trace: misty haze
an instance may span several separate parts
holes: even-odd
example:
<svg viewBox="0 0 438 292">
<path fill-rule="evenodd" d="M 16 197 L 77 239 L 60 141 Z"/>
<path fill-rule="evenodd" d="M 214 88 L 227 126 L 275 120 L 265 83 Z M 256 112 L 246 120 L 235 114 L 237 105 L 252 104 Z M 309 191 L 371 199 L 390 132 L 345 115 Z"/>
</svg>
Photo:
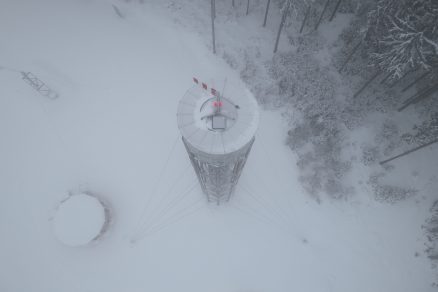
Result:
<svg viewBox="0 0 438 292">
<path fill-rule="evenodd" d="M 430 292 L 438 290 L 438 0 L 15 0 L 0 0 L 0 292 Z"/>
</svg>

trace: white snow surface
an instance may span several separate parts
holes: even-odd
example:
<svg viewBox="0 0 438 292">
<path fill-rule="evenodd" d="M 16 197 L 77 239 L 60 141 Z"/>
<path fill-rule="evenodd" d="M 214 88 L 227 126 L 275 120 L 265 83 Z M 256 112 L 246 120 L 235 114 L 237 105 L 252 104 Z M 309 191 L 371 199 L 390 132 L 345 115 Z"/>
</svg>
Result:
<svg viewBox="0 0 438 292">
<path fill-rule="evenodd" d="M 99 236 L 105 222 L 105 213 L 104 208 L 98 199 L 87 194 L 81 194 L 71 195 L 60 203 L 53 220 L 54 232 L 58 240 L 68 246 L 79 246 L 88 244 Z"/>
<path fill-rule="evenodd" d="M 185 26 L 171 21 L 171 11 L 164 9 L 165 1 L 147 1 L 142 5 L 108 1 L 74 0 L 2 0 L 0 4 L 1 59 L 0 116 L 0 291 L 16 292 L 141 291 L 239 292 L 330 291 L 344 292 L 433 291 L 434 273 L 427 258 L 423 254 L 425 237 L 420 228 L 426 217 L 423 206 L 412 199 L 393 205 L 379 204 L 368 195 L 346 202 L 315 202 L 300 187 L 294 154 L 283 143 L 287 128 L 278 112 L 261 111 L 258 135 L 234 196 L 229 204 L 217 207 L 206 203 L 192 170 L 178 131 L 175 113 L 179 99 L 190 85 L 193 76 L 211 83 L 226 79 L 238 82 L 240 76 L 205 46 L 208 36 L 197 35 Z M 53 236 L 51 219 L 62 194 L 73 189 L 91 189 L 103 194 L 114 210 L 114 223 L 107 237 L 97 245 L 76 249 L 66 247 Z M 21 75 L 12 69 L 32 72 L 60 94 L 57 100 L 47 99 L 21 80 Z M 233 30 L 232 22 L 221 35 L 255 32 L 261 28 L 249 17 L 246 25 Z M 194 9 L 187 19 L 208 19 L 208 12 L 203 15 Z M 202 7 L 201 1 L 193 0 L 176 4 Z M 111 3 L 117 4 L 125 18 L 120 18 L 114 12 Z M 372 193 L 364 183 L 358 192 Z M 264 32 L 273 39 L 276 34 Z"/>
</svg>

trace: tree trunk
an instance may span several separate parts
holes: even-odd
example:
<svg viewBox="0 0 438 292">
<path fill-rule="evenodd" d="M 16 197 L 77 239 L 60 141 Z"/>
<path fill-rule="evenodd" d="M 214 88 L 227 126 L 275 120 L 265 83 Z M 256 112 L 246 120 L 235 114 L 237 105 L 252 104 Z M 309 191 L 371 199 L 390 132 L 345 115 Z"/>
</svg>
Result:
<svg viewBox="0 0 438 292">
<path fill-rule="evenodd" d="M 249 4 L 250 0 L 247 0 L 246 14 L 247 16 L 249 12 Z"/>
<path fill-rule="evenodd" d="M 277 35 L 277 36 L 274 49 L 274 53 L 276 53 L 277 52 L 279 40 L 283 26 L 287 16 L 288 11 L 290 7 L 290 0 L 285 0 L 288 1 L 285 11 L 283 13 L 279 28 Z"/>
<path fill-rule="evenodd" d="M 353 98 L 355 98 L 370 84 L 371 84 L 374 79 L 377 78 L 378 74 L 379 76 L 381 72 L 380 70 L 376 72 L 362 87 L 354 94 Z"/>
<path fill-rule="evenodd" d="M 308 17 L 310 13 L 311 7 L 310 5 L 309 5 L 304 18 L 299 32 L 300 32 L 301 35 L 302 32 Z"/>
<path fill-rule="evenodd" d="M 438 142 L 438 139 L 436 139 L 429 142 L 427 143 L 419 146 L 407 151 L 393 157 L 386 160 L 380 162 L 379 164 L 382 165 L 386 163 L 396 159 L 407 155 L 418 150 L 426 147 Z"/>
<path fill-rule="evenodd" d="M 123 18 L 125 17 L 123 15 L 117 6 L 116 5 L 112 5 L 113 8 L 118 17 Z"/>
<path fill-rule="evenodd" d="M 361 45 L 362 43 L 362 39 L 353 49 L 352 51 L 347 57 L 345 61 L 341 67 L 338 72 L 341 73 L 344 68 L 346 65 L 350 60 L 357 50 Z"/>
<path fill-rule="evenodd" d="M 330 1 L 331 0 L 327 0 L 319 18 L 318 21 L 315 26 L 315 30 L 317 30 L 323 17 L 323 16 L 325 13 L 327 9 L 328 5 Z"/>
<path fill-rule="evenodd" d="M 419 69 L 417 68 L 413 69 L 412 69 L 403 74 L 401 77 L 390 85 L 389 88 L 392 88 L 399 82 L 404 78 L 410 74 L 417 71 Z"/>
<path fill-rule="evenodd" d="M 215 41 L 215 35 L 214 18 L 214 0 L 211 0 L 211 15 L 212 31 L 212 41 L 213 49 L 213 53 L 216 54 Z"/>
<path fill-rule="evenodd" d="M 265 14 L 264 18 L 263 27 L 267 26 L 266 25 L 268 13 L 269 9 L 270 3 L 271 0 L 268 0 L 267 3 Z"/>
<path fill-rule="evenodd" d="M 426 72 L 419 77 L 417 78 L 411 83 L 404 88 L 403 88 L 401 92 L 405 92 L 406 91 L 418 82 L 426 77 L 430 74 L 430 71 L 428 71 Z"/>
<path fill-rule="evenodd" d="M 431 87 L 429 91 L 422 95 L 417 97 L 413 102 L 415 104 L 416 104 L 422 100 L 427 98 L 431 96 L 438 91 L 438 84 L 434 85 L 436 86 Z"/>
<path fill-rule="evenodd" d="M 385 78 L 381 80 L 380 84 L 382 84 L 386 82 L 393 73 L 391 72 L 389 72 Z"/>
<path fill-rule="evenodd" d="M 438 90 L 438 84 L 437 84 L 433 86 L 422 90 L 406 100 L 402 106 L 398 109 L 399 112 L 403 111 L 403 110 L 412 104 L 417 103 L 421 100 L 426 98 L 430 96 Z"/>
<path fill-rule="evenodd" d="M 332 14 L 329 20 L 331 22 L 333 19 L 339 7 L 342 0 L 338 0 L 338 1 Z"/>
</svg>

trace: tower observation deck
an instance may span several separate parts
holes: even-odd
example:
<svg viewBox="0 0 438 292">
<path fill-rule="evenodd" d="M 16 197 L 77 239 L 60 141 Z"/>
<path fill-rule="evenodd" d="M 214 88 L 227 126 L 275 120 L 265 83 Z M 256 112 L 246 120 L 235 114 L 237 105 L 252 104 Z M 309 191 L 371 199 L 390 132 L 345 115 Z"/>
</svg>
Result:
<svg viewBox="0 0 438 292">
<path fill-rule="evenodd" d="M 254 141 L 259 119 L 259 115 L 257 102 L 248 90 L 227 89 L 228 95 L 224 95 L 213 88 L 209 88 L 205 83 L 199 84 L 198 80 L 194 78 L 196 84 L 186 92 L 179 103 L 177 111 L 177 120 L 182 139 L 201 186 L 209 201 L 219 204 L 229 200 L 238 181 Z"/>
</svg>

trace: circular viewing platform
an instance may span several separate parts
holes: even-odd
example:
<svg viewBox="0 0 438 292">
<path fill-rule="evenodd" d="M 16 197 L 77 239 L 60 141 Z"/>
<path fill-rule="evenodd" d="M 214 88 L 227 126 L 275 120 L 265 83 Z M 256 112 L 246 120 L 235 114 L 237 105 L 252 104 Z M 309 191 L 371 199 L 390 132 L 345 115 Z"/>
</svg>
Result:
<svg viewBox="0 0 438 292">
<path fill-rule="evenodd" d="M 195 85 L 187 91 L 180 101 L 177 110 L 177 116 L 178 126 L 185 141 L 198 150 L 208 154 L 227 154 L 239 150 L 252 140 L 256 132 L 258 126 L 259 118 L 258 104 L 250 92 L 245 89 L 238 89 L 230 87 L 226 87 L 226 95 L 215 90 L 209 90 L 202 86 Z"/>
</svg>

